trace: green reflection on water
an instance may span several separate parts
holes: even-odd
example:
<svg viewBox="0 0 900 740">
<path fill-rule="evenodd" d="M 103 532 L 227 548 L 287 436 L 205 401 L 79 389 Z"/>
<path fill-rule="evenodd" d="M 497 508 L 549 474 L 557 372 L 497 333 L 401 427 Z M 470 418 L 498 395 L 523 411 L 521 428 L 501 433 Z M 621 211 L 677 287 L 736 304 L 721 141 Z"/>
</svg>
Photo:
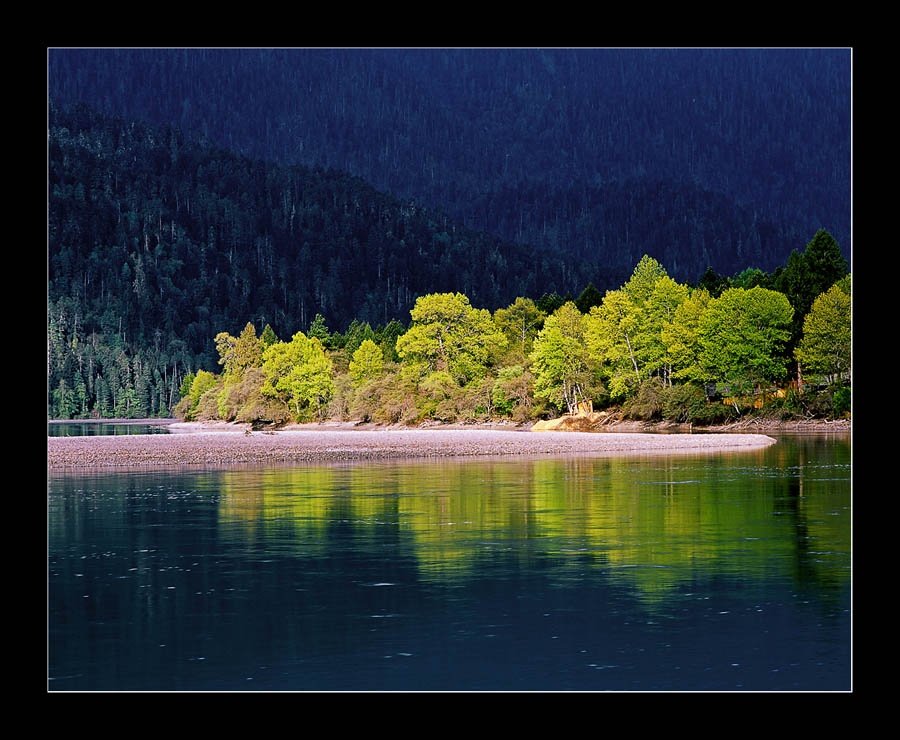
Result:
<svg viewBox="0 0 900 740">
<path fill-rule="evenodd" d="M 845 587 L 850 577 L 850 440 L 796 437 L 762 450 L 690 457 L 528 459 L 515 461 L 382 464 L 228 471 L 221 474 L 218 523 L 219 537 L 232 545 L 304 558 L 323 558 L 336 546 L 332 532 L 351 533 L 354 548 L 381 552 L 389 548 L 415 563 L 421 579 L 450 586 L 501 560 L 505 567 L 543 565 L 562 583 L 601 574 L 633 592 L 649 609 L 666 601 L 677 590 L 714 578 L 738 580 L 763 592 L 770 579 L 837 589 Z"/>
</svg>

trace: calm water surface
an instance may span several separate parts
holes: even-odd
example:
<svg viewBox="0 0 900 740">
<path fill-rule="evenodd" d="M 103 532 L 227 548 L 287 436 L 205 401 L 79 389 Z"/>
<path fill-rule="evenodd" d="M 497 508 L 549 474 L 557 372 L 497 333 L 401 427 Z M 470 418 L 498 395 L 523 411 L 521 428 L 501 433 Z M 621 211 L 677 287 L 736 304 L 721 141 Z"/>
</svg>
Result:
<svg viewBox="0 0 900 740">
<path fill-rule="evenodd" d="M 109 421 L 54 421 L 48 422 L 48 436 L 108 436 L 138 434 L 166 434 L 170 433 L 167 427 L 172 420 L 146 420 L 140 421 L 113 422 Z"/>
<path fill-rule="evenodd" d="M 48 491 L 48 687 L 56 690 L 618 690 L 850 690 L 851 684 L 851 468 L 849 437 L 797 436 L 761 451 L 699 456 L 415 463 L 196 471 L 50 475 Z"/>
</svg>

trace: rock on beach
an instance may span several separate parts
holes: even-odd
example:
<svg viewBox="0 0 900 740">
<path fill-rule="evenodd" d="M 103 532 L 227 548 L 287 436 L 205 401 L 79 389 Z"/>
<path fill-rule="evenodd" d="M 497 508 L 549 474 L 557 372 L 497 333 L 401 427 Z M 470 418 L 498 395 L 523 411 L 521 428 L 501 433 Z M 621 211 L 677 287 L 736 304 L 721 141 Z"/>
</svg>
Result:
<svg viewBox="0 0 900 740">
<path fill-rule="evenodd" d="M 346 461 L 415 458 L 486 457 L 517 455 L 586 455 L 590 456 L 698 453 L 764 448 L 777 440 L 761 434 L 672 434 L 549 432 L 536 433 L 494 430 L 412 430 L 340 431 L 316 430 L 242 433 L 204 430 L 170 434 L 66 437 L 48 437 L 48 469 L 53 470 L 80 468 L 258 465 L 325 463 Z"/>
</svg>

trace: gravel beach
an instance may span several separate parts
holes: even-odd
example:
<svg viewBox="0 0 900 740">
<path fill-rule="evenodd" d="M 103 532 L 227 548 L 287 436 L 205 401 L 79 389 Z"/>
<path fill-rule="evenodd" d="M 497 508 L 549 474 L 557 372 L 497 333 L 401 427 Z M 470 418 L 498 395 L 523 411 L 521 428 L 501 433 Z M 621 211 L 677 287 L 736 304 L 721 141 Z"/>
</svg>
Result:
<svg viewBox="0 0 900 740">
<path fill-rule="evenodd" d="M 777 440 L 761 434 L 653 434 L 631 433 L 531 432 L 491 430 L 401 430 L 353 431 L 324 429 L 320 430 L 257 432 L 202 430 L 170 434 L 144 435 L 48 437 L 48 470 L 60 470 L 78 468 L 198 466 L 299 464 L 364 460 L 541 455 L 587 455 L 591 456 L 702 453 L 766 447 Z"/>
</svg>

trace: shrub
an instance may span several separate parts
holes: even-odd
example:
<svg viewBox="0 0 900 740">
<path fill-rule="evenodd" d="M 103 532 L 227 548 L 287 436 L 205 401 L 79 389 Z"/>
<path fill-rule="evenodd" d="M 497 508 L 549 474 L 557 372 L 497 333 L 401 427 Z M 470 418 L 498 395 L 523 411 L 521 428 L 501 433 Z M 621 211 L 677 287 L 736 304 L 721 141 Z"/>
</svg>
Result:
<svg viewBox="0 0 900 740">
<path fill-rule="evenodd" d="M 780 417 L 785 420 L 801 415 L 805 416 L 808 412 L 806 401 L 803 395 L 792 389 L 787 392 L 784 398 L 780 400 L 778 407 Z"/>
<path fill-rule="evenodd" d="M 670 421 L 684 423 L 692 423 L 700 425 L 708 425 L 725 423 L 733 419 L 736 415 L 734 408 L 720 403 L 708 403 L 704 389 L 689 383 L 668 388 L 664 396 L 663 413 L 663 418 Z"/>
<path fill-rule="evenodd" d="M 351 376 L 346 374 L 337 374 L 334 378 L 334 392 L 328 403 L 327 410 L 327 416 L 329 418 L 341 421 L 348 421 L 351 417 L 351 409 L 353 402 L 355 393 Z"/>
<path fill-rule="evenodd" d="M 219 400 L 220 388 L 216 387 L 212 387 L 204 392 L 200 397 L 194 412 L 194 419 L 198 421 L 215 421 L 219 420 Z"/>
<path fill-rule="evenodd" d="M 842 386 L 835 389 L 833 395 L 833 412 L 835 417 L 839 417 L 843 416 L 851 411 L 851 388 Z"/>
<path fill-rule="evenodd" d="M 667 390 L 659 378 L 653 377 L 643 382 L 640 386 L 636 395 L 623 404 L 623 413 L 626 418 L 640 420 L 658 420 L 662 418 Z"/>
<path fill-rule="evenodd" d="M 673 386 L 668 391 L 665 398 L 663 410 L 663 415 L 666 420 L 677 422 L 686 423 L 694 421 L 698 416 L 702 415 L 707 405 L 707 401 L 705 393 L 702 389 L 690 384 Z"/>
</svg>

